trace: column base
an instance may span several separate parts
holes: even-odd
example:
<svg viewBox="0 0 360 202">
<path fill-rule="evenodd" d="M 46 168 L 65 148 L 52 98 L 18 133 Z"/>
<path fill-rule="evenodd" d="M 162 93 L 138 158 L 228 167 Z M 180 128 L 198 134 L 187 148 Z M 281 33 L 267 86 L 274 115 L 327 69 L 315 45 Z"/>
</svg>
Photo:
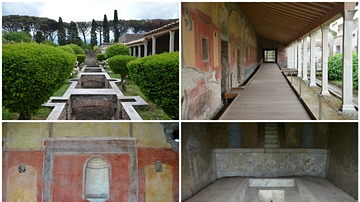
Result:
<svg viewBox="0 0 360 202">
<path fill-rule="evenodd" d="M 329 96 L 330 94 L 331 93 L 327 90 L 322 90 L 321 95 L 325 96 Z"/>
<path fill-rule="evenodd" d="M 341 109 L 342 113 L 349 114 L 356 114 L 357 112 L 357 111 L 354 106 L 355 105 L 350 104 L 352 105 L 342 105 Z"/>
<path fill-rule="evenodd" d="M 305 77 L 301 79 L 304 81 L 308 81 L 308 78 Z"/>
<path fill-rule="evenodd" d="M 310 83 L 309 84 L 310 87 L 315 87 L 316 85 L 316 83 L 314 82 Z"/>
</svg>

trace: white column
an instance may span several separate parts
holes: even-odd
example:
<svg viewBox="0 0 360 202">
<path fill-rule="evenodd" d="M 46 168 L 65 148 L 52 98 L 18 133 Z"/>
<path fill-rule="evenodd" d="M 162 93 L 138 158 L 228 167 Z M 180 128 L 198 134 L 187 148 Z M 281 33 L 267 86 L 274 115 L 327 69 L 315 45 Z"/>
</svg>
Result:
<svg viewBox="0 0 360 202">
<path fill-rule="evenodd" d="M 293 56 L 292 52 L 293 48 L 292 50 L 292 43 L 289 47 L 289 58 L 290 62 L 289 63 L 289 67 L 287 67 L 292 69 L 293 67 Z"/>
<path fill-rule="evenodd" d="M 133 48 L 133 52 L 132 56 L 136 57 L 136 46 L 131 47 Z"/>
<path fill-rule="evenodd" d="M 294 63 L 294 44 L 292 44 L 291 47 L 291 68 L 294 69 L 295 68 Z"/>
<path fill-rule="evenodd" d="M 138 45 L 137 49 L 138 47 L 138 58 L 141 58 L 141 45 Z"/>
<path fill-rule="evenodd" d="M 298 52 L 297 50 L 298 56 L 298 72 L 297 76 L 300 77 L 302 77 L 302 70 L 301 72 L 302 68 L 301 63 L 302 63 L 301 48 L 301 39 L 295 44 L 297 44 Z"/>
<path fill-rule="evenodd" d="M 296 40 L 293 46 L 294 58 L 293 60 L 294 64 L 294 69 L 298 69 L 298 65 L 297 60 L 298 60 L 297 55 L 297 42 Z"/>
<path fill-rule="evenodd" d="M 291 61 L 290 56 L 291 55 L 290 52 L 290 47 L 292 46 L 290 46 L 286 48 L 286 52 L 287 58 L 286 60 L 287 68 L 290 68 L 291 65 L 290 62 Z"/>
<path fill-rule="evenodd" d="M 307 36 L 305 36 L 303 40 L 303 72 L 302 77 L 303 75 L 303 80 L 306 81 L 308 80 L 307 71 L 307 60 L 308 62 L 307 57 Z"/>
<path fill-rule="evenodd" d="M 169 47 L 169 52 L 174 52 L 175 36 L 174 38 L 175 34 L 175 31 L 170 31 L 169 34 L 170 34 Z"/>
<path fill-rule="evenodd" d="M 147 55 L 148 49 L 147 50 L 148 46 L 148 42 L 146 39 L 144 42 L 144 57 L 148 56 Z"/>
<path fill-rule="evenodd" d="M 329 91 L 328 90 L 328 59 L 329 55 L 328 38 L 329 24 L 325 24 L 321 26 L 322 34 L 322 88 L 321 95 L 330 95 Z"/>
<path fill-rule="evenodd" d="M 310 81 L 309 86 L 316 86 L 316 75 L 315 58 L 315 33 L 317 32 L 312 32 L 310 35 Z"/>
<path fill-rule="evenodd" d="M 152 36 L 152 55 L 155 55 L 156 53 L 156 37 L 154 36 Z"/>
<path fill-rule="evenodd" d="M 342 99 L 342 111 L 345 112 L 355 113 L 356 111 L 353 104 L 353 90 L 352 73 L 353 69 L 352 56 L 352 46 L 353 48 L 352 42 L 353 20 L 354 15 L 356 11 L 354 10 L 349 10 L 345 9 L 343 16 L 344 21 L 343 22 L 343 66 L 342 70 L 343 70 L 342 84 L 343 88 Z"/>
</svg>

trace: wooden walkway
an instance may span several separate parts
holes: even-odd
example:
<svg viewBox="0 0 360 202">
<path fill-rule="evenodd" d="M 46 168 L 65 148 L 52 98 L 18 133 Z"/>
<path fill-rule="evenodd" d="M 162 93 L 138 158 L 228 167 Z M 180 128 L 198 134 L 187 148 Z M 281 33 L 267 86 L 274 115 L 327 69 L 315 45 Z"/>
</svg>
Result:
<svg viewBox="0 0 360 202">
<path fill-rule="evenodd" d="M 220 120 L 310 120 L 311 118 L 282 74 L 276 63 L 264 63 L 252 79 L 245 89 L 240 91 L 239 94 L 225 111 L 220 118 Z"/>
</svg>

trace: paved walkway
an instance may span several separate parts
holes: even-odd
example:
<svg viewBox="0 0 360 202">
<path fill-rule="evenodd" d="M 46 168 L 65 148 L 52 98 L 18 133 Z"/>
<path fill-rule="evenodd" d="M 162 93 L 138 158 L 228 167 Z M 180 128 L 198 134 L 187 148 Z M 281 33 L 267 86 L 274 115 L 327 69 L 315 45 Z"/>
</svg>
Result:
<svg viewBox="0 0 360 202">
<path fill-rule="evenodd" d="M 254 76 L 248 85 L 244 90 L 239 91 L 239 94 L 225 111 L 220 118 L 222 120 L 307 120 L 312 119 L 286 80 L 276 63 L 264 63 L 262 66 Z"/>
</svg>

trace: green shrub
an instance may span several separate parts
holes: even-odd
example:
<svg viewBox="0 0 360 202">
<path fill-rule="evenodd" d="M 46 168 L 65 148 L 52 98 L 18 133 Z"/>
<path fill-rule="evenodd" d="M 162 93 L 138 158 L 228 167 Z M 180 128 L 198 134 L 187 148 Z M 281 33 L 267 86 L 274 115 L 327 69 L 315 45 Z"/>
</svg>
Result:
<svg viewBox="0 0 360 202">
<path fill-rule="evenodd" d="M 71 47 L 67 46 L 58 46 L 60 47 L 56 47 L 58 48 L 69 53 L 74 54 L 75 54 L 73 49 Z"/>
<path fill-rule="evenodd" d="M 164 110 L 167 115 L 174 119 L 177 119 L 179 114 L 178 102 L 179 100 L 179 52 L 173 52 L 171 53 L 165 53 L 157 55 L 154 55 L 134 60 L 128 63 L 129 73 L 132 80 L 141 90 L 148 98 Z"/>
<path fill-rule="evenodd" d="M 23 32 L 5 32 L 3 35 L 3 39 L 8 40 L 6 41 L 10 41 L 19 42 L 17 43 L 23 42 L 28 43 L 32 41 L 32 37 L 28 33 L 21 31 Z"/>
<path fill-rule="evenodd" d="M 329 58 L 328 65 L 328 70 L 329 80 L 341 81 L 342 79 L 342 54 L 335 54 Z M 353 86 L 354 88 L 358 88 L 358 55 L 354 54 L 352 55 L 353 61 Z"/>
<path fill-rule="evenodd" d="M 40 43 L 42 44 L 51 46 L 56 47 L 60 46 L 52 41 L 48 40 L 45 40 Z"/>
<path fill-rule="evenodd" d="M 128 72 L 129 72 L 127 67 L 127 63 L 137 58 L 132 56 L 126 55 L 118 55 L 113 57 L 112 57 L 108 59 L 108 64 L 112 71 L 116 74 L 120 74 L 122 80 L 124 80 L 128 74 Z"/>
<path fill-rule="evenodd" d="M 12 112 L 20 113 L 20 119 L 30 119 L 31 113 L 40 108 L 43 103 L 47 101 L 52 94 L 63 84 L 72 72 L 76 59 L 75 55 L 66 52 L 57 48 L 45 45 L 32 43 L 28 44 L 24 43 L 18 44 L 3 44 L 2 51 L 2 83 L 3 87 L 2 91 L 3 99 L 3 106 L 10 110 Z"/>
<path fill-rule="evenodd" d="M 105 54 L 100 53 L 98 54 L 97 55 L 97 60 L 100 61 L 106 60 Z"/>
<path fill-rule="evenodd" d="M 85 54 L 76 54 L 77 60 L 79 64 L 82 64 L 85 60 L 85 56 L 86 58 Z"/>
<path fill-rule="evenodd" d="M 126 45 L 122 44 L 115 44 L 110 46 L 106 49 L 105 53 L 105 57 L 108 59 L 116 55 L 130 55 L 129 49 Z"/>
<path fill-rule="evenodd" d="M 79 46 L 75 44 L 67 44 L 69 45 L 65 45 L 71 47 L 73 50 L 75 54 L 84 54 L 84 50 Z"/>
</svg>

